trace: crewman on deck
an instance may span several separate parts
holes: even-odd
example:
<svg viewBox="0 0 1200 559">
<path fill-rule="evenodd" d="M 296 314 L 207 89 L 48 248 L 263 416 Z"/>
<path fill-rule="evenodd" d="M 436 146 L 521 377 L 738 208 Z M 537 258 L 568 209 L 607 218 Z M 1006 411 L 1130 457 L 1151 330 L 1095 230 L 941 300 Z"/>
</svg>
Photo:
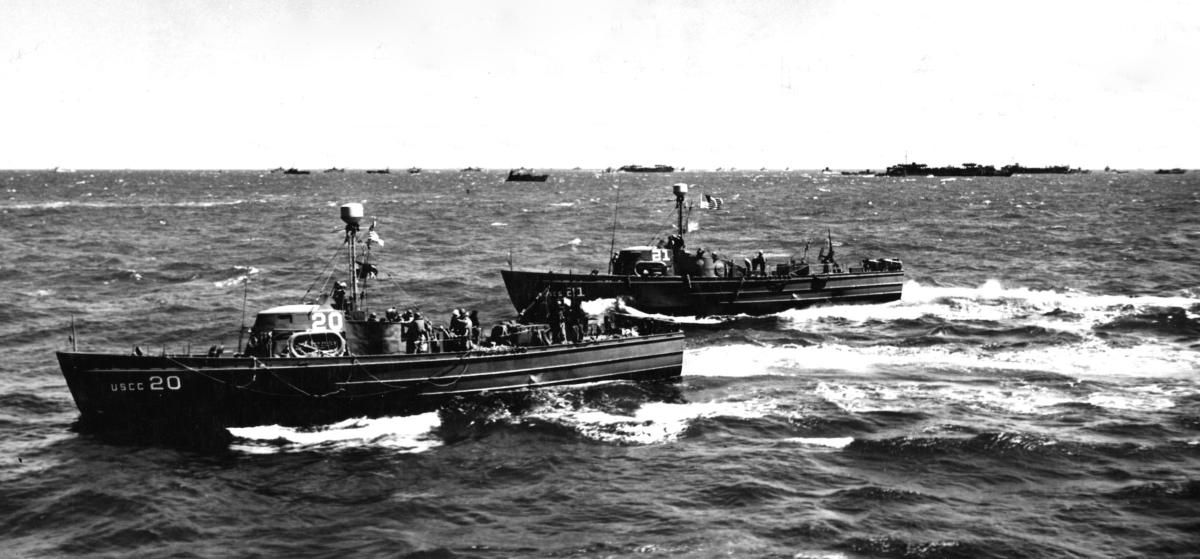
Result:
<svg viewBox="0 0 1200 559">
<path fill-rule="evenodd" d="M 549 310 L 548 314 L 551 333 L 551 343 L 562 343 L 565 339 L 565 329 L 563 313 L 563 309 L 565 301 L 561 300 L 557 297 L 549 297 L 548 302 Z"/>
<path fill-rule="evenodd" d="M 570 314 L 569 320 L 570 322 L 568 335 L 571 341 L 578 343 L 583 341 L 583 337 L 587 333 L 588 317 L 587 313 L 582 308 L 582 300 L 577 297 L 571 299 Z"/>
<path fill-rule="evenodd" d="M 469 313 L 469 317 L 471 325 L 470 334 L 472 343 L 476 345 L 480 344 L 481 330 L 481 324 L 478 315 L 478 311 L 473 309 Z"/>
<path fill-rule="evenodd" d="M 414 353 L 429 353 L 429 341 L 431 338 L 431 326 L 423 317 L 419 311 L 414 311 L 412 324 L 411 328 L 413 333 L 414 349 Z"/>
<path fill-rule="evenodd" d="M 453 309 L 449 322 L 449 333 L 451 338 L 449 345 L 452 350 L 460 351 L 465 349 L 464 343 L 468 331 L 464 319 L 463 313 L 458 309 Z"/>
<path fill-rule="evenodd" d="M 400 317 L 401 331 L 401 338 L 405 345 L 405 352 L 410 354 L 415 352 L 417 336 L 415 331 L 414 322 L 414 314 L 411 308 L 405 311 Z"/>
<path fill-rule="evenodd" d="M 462 322 L 463 335 L 463 345 L 465 350 L 471 349 L 473 344 L 471 339 L 472 331 L 475 325 L 474 325 L 473 321 L 465 309 L 460 307 L 458 310 L 460 318 Z"/>
<path fill-rule="evenodd" d="M 763 252 L 760 250 L 751 262 L 751 269 L 752 275 L 757 272 L 761 272 L 764 276 L 766 273 L 766 260 Z"/>
<path fill-rule="evenodd" d="M 336 283 L 332 295 L 332 308 L 339 310 L 345 310 L 346 296 L 346 290 L 347 284 L 343 281 Z"/>
<path fill-rule="evenodd" d="M 388 322 L 396 322 L 400 321 L 400 314 L 398 310 L 394 306 L 388 308 L 385 315 Z"/>
</svg>

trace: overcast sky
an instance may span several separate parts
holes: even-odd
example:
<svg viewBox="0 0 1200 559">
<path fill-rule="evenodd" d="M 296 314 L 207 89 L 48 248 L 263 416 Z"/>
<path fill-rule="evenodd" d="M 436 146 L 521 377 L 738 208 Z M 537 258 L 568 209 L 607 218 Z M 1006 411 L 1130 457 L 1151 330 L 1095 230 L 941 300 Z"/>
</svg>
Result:
<svg viewBox="0 0 1200 559">
<path fill-rule="evenodd" d="M 980 163 L 1132 168 L 1200 167 L 1200 2 L 908 1 L 428 1 L 0 1 L 0 168 L 314 168 L 602 167 L 662 163 L 693 168 L 876 168 L 906 160 L 935 164 Z"/>
</svg>

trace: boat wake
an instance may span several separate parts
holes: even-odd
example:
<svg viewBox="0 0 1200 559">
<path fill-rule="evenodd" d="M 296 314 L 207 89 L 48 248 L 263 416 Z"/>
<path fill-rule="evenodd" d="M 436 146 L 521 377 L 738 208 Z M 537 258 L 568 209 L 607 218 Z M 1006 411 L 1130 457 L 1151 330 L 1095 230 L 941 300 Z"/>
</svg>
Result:
<svg viewBox="0 0 1200 559">
<path fill-rule="evenodd" d="M 583 439 L 608 444 L 640 446 L 668 443 L 684 437 L 696 420 L 714 417 L 729 417 L 751 419 L 763 417 L 766 411 L 750 403 L 742 402 L 648 402 L 632 410 L 622 411 L 597 409 L 588 407 L 580 408 L 551 407 L 537 410 L 523 416 L 524 421 L 539 420 L 567 429 Z"/>
<path fill-rule="evenodd" d="M 1122 316 L 1154 309 L 1181 309 L 1187 319 L 1193 321 L 1200 319 L 1200 298 L 1181 296 L 1173 297 L 1094 295 L 1076 291 L 1047 291 L 1018 287 L 1005 287 L 999 280 L 991 280 L 976 288 L 924 286 L 914 281 L 906 282 L 901 301 L 876 305 L 826 306 L 784 311 L 778 314 L 800 328 L 806 323 L 827 318 L 839 318 L 857 322 L 913 320 L 928 316 L 957 321 L 992 321 L 1022 319 L 1039 325 L 1052 325 L 1057 328 L 1071 328 L 1078 332 L 1084 332 Z"/>
<path fill-rule="evenodd" d="M 477 403 L 413 416 L 352 419 L 325 426 L 301 429 L 276 425 L 227 429 L 235 438 L 230 449 L 249 454 L 267 454 L 375 448 L 404 453 L 422 453 L 461 440 L 484 438 L 499 431 L 530 431 L 611 445 L 643 446 L 667 443 L 684 438 L 696 421 L 709 418 L 757 419 L 774 413 L 774 403 L 751 399 L 747 400 L 695 402 L 647 400 L 648 395 L 635 384 L 600 384 L 590 387 L 543 391 L 527 406 L 512 407 Z"/>
<path fill-rule="evenodd" d="M 993 377 L 1007 375 L 1019 377 L 1046 373 L 1075 378 L 1110 378 L 1132 377 L 1145 378 L 1188 377 L 1200 368 L 1200 355 L 1193 351 L 1179 350 L 1164 344 L 1143 344 L 1130 347 L 1110 346 L 1097 339 L 1079 343 L 1030 349 L 1022 347 L 995 350 L 985 347 L 970 349 L 954 346 L 907 347 L 886 345 L 863 347 L 833 342 L 807 346 L 803 345 L 765 346 L 754 344 L 737 344 L 707 347 L 686 351 L 684 361 L 684 377 L 706 376 L 743 378 L 761 376 L 786 376 L 809 377 L 815 374 L 851 373 L 856 374 L 908 371 L 915 375 L 926 370 Z"/>
<path fill-rule="evenodd" d="M 815 395 L 846 413 L 931 413 L 939 409 L 972 409 L 1024 415 L 1053 415 L 1075 406 L 1083 406 L 1106 412 L 1148 412 L 1174 408 L 1178 403 L 1194 396 L 1190 391 L 1173 386 L 1137 387 L 1080 386 L 1069 383 L 1028 383 L 983 387 L 972 384 L 932 384 L 918 382 L 885 384 L 868 382 L 836 382 L 831 380 L 816 384 Z"/>
<path fill-rule="evenodd" d="M 596 302 L 602 302 L 609 307 L 614 306 L 624 312 L 636 317 L 647 318 L 684 325 L 720 325 L 740 317 L 711 317 L 679 316 L 667 315 L 652 313 L 647 313 L 627 305 L 624 301 L 613 299 L 600 299 Z M 747 318 L 747 315 L 740 315 L 741 318 Z"/>
<path fill-rule="evenodd" d="M 436 411 L 413 416 L 351 419 L 329 425 L 304 429 L 274 425 L 227 429 L 236 438 L 230 449 L 250 454 L 267 454 L 321 450 L 340 450 L 365 447 L 385 448 L 405 453 L 419 453 L 428 451 L 443 444 L 442 439 L 434 433 L 440 422 Z"/>
</svg>

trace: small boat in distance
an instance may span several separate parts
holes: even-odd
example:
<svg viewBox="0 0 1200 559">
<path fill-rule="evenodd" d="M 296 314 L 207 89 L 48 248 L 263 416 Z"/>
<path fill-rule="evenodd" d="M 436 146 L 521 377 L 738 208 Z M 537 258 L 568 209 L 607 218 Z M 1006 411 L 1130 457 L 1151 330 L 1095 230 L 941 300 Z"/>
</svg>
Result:
<svg viewBox="0 0 1200 559">
<path fill-rule="evenodd" d="M 372 225 L 367 235 L 360 235 L 362 204 L 346 204 L 340 208 L 345 227 L 343 248 L 347 278 L 314 299 L 267 308 L 257 314 L 246 345 L 229 355 L 217 344 L 204 353 L 146 353 L 135 346 L 131 353 L 80 352 L 72 325 L 72 350 L 56 352 L 61 370 L 86 427 L 151 428 L 156 435 L 175 429 L 211 431 L 215 428 L 272 424 L 317 425 L 356 417 L 409 414 L 430 411 L 451 400 L 494 394 L 521 394 L 547 387 L 618 380 L 675 380 L 681 373 L 684 337 L 673 324 L 614 313 L 593 317 L 582 310 L 582 301 L 546 300 L 552 320 L 544 323 L 503 322 L 483 331 L 466 314 L 455 311 L 448 327 L 435 324 L 413 309 L 402 314 L 393 308 L 373 312 L 367 306 L 364 286 L 378 270 L 371 261 L 372 245 L 382 245 Z M 324 281 L 333 281 L 331 269 Z"/>
<path fill-rule="evenodd" d="M 286 175 L 307 175 L 311 173 L 310 171 L 306 170 L 301 170 L 294 168 L 289 168 L 282 172 Z"/>
<path fill-rule="evenodd" d="M 410 174 L 418 174 L 422 172 L 422 169 L 418 167 L 411 167 L 406 171 Z"/>
<path fill-rule="evenodd" d="M 482 169 L 479 167 L 474 167 L 470 166 L 460 170 L 460 172 L 466 173 L 467 172 L 480 172 Z"/>
<path fill-rule="evenodd" d="M 527 168 L 521 168 L 519 169 L 510 170 L 505 180 L 507 182 L 545 182 L 548 178 L 549 174 L 537 173 Z"/>
<path fill-rule="evenodd" d="M 367 170 L 366 173 L 369 174 L 390 174 L 390 169 L 375 169 L 371 170 Z"/>
<path fill-rule="evenodd" d="M 1159 169 L 1155 171 L 1155 174 L 1185 174 L 1187 171 L 1181 168 L 1173 168 L 1171 169 Z"/>
<path fill-rule="evenodd" d="M 575 273 L 505 270 L 501 272 L 509 297 L 521 318 L 538 321 L 545 315 L 543 299 L 563 296 L 587 300 L 618 299 L 644 312 L 678 316 L 761 315 L 819 304 L 870 303 L 900 300 L 904 279 L 902 263 L 897 259 L 866 259 L 858 266 L 844 267 L 835 260 L 831 237 L 827 254 L 823 247 L 815 264 L 807 263 L 807 253 L 798 261 L 793 258 L 770 266 L 761 250 L 754 259 L 744 258 L 741 263 L 718 257 L 713 252 L 702 249 L 691 252 L 686 251 L 684 237 L 688 230 L 684 213 L 688 185 L 674 184 L 678 231 L 656 245 L 627 247 L 613 254 L 607 272 Z"/>
</svg>

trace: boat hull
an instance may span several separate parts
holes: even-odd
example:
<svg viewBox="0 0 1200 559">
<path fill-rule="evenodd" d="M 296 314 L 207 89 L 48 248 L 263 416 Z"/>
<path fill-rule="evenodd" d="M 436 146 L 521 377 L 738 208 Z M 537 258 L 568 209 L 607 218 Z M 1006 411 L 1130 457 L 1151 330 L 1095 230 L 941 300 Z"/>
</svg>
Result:
<svg viewBox="0 0 1200 559">
<path fill-rule="evenodd" d="M 168 355 L 151 356 L 66 352 L 57 353 L 63 374 L 85 424 L 162 424 L 200 429 L 273 424 L 316 425 L 354 417 L 413 414 L 429 411 L 455 397 L 528 391 L 544 387 L 625 379 L 638 380 L 678 379 L 682 367 L 683 335 L 677 332 L 610 339 L 585 343 L 519 348 L 509 352 L 469 352 L 432 354 L 294 358 L 211 357 L 196 355 Z"/>
<path fill-rule="evenodd" d="M 546 313 L 540 303 L 542 296 L 577 297 L 587 300 L 610 298 L 620 299 L 643 312 L 677 316 L 760 315 L 824 304 L 852 304 L 889 302 L 901 299 L 904 276 L 903 271 L 820 274 L 808 276 L 773 276 L 734 278 L 662 276 L 622 276 L 602 274 L 571 274 L 502 270 L 502 276 L 511 301 L 519 314 L 530 320 L 542 320 Z"/>
</svg>

